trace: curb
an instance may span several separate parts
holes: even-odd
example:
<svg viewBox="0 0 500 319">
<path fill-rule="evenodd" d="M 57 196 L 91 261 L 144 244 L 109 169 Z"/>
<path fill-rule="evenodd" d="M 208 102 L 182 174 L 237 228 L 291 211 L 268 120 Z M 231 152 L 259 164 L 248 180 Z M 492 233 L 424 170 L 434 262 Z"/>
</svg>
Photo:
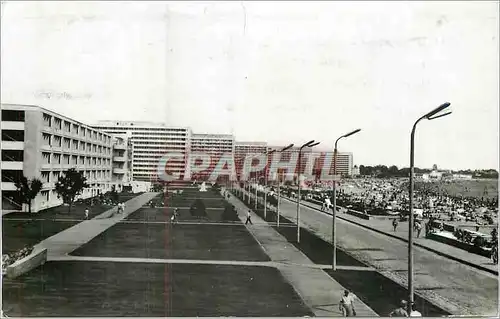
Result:
<svg viewBox="0 0 500 319">
<path fill-rule="evenodd" d="M 414 243 L 415 247 L 416 246 L 437 254 L 443 257 L 445 257 L 472 267 L 498 276 L 498 271 L 493 270 L 470 262 L 448 254 L 442 252 L 437 250 L 418 243 Z M 408 242 L 408 240 L 385 232 L 377 229 L 354 221 L 338 216 L 337 218 L 376 232 L 387 236 L 404 242 Z M 323 212 L 317 208 L 306 204 L 302 204 L 302 205 L 320 212 L 331 216 L 331 214 L 327 212 Z M 286 198 L 290 201 L 296 203 L 297 201 Z"/>
</svg>

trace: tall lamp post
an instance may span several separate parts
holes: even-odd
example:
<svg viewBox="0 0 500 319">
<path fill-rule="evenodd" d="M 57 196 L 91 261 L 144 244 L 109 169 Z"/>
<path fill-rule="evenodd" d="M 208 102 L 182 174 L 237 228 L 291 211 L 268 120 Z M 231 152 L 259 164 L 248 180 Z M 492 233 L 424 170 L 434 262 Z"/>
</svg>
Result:
<svg viewBox="0 0 500 319">
<path fill-rule="evenodd" d="M 409 218 L 408 259 L 408 287 L 409 297 L 408 310 L 411 311 L 411 305 L 414 301 L 414 284 L 413 261 L 413 230 L 414 220 L 413 207 L 414 177 L 414 137 L 417 124 L 423 119 L 432 120 L 451 114 L 451 110 L 445 113 L 440 115 L 435 115 L 447 108 L 451 105 L 448 101 L 418 119 L 414 124 L 411 132 L 410 149 L 410 168 L 409 203 Z"/>
<path fill-rule="evenodd" d="M 316 142 L 313 140 L 310 141 L 304 144 L 299 148 L 298 159 L 298 167 L 297 180 L 298 188 L 297 209 L 297 217 L 296 215 L 297 221 L 297 243 L 300 243 L 300 200 L 301 195 L 300 178 L 301 161 L 301 157 L 302 149 L 306 147 L 313 147 L 319 144 L 320 144 L 320 142 Z"/>
<path fill-rule="evenodd" d="M 267 163 L 266 163 L 265 176 L 265 180 L 264 199 L 264 219 L 266 219 L 267 213 L 267 194 L 268 178 L 268 174 Z M 268 160 L 268 155 L 272 154 L 275 152 L 280 152 L 280 153 L 287 150 L 291 148 L 295 144 L 289 144 L 289 145 L 285 147 L 280 150 L 269 150 L 263 153 L 266 154 L 266 161 Z"/>
<path fill-rule="evenodd" d="M 343 138 L 348 137 L 359 132 L 362 129 L 357 129 L 339 137 L 336 141 L 334 145 L 333 172 L 335 180 L 333 180 L 332 191 L 332 204 L 333 208 L 332 219 L 332 270 L 336 271 L 336 210 L 337 212 L 336 205 L 336 182 L 337 184 L 336 175 L 336 168 L 337 148 L 337 144 L 339 140 Z"/>
</svg>

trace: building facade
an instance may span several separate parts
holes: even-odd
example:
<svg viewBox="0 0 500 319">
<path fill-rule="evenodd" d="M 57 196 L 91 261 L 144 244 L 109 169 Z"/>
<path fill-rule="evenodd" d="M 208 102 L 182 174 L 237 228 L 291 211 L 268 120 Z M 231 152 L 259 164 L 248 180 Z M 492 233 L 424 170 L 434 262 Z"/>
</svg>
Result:
<svg viewBox="0 0 500 319">
<path fill-rule="evenodd" d="M 190 149 L 191 132 L 189 128 L 175 127 L 166 126 L 165 124 L 148 122 L 101 121 L 92 127 L 112 135 L 121 134 L 128 134 L 132 147 L 131 156 L 132 180 L 139 181 L 155 182 L 158 178 L 158 165 L 163 156 L 168 153 L 179 153 L 183 155 L 183 159 L 172 159 L 166 165 L 165 169 L 173 173 L 179 173 L 183 175 L 186 167 L 187 155 Z"/>
<path fill-rule="evenodd" d="M 60 205 L 63 201 L 58 198 L 54 188 L 59 176 L 72 167 L 84 174 L 90 187 L 81 194 L 80 198 L 88 198 L 110 190 L 112 177 L 112 136 L 72 119 L 37 106 L 10 104 L 2 104 L 1 121 L 2 138 L 1 143 L 2 160 L 1 165 L 2 179 L 1 183 L 2 193 L 2 209 L 7 211 L 11 210 L 16 211 L 26 209 L 26 205 L 22 205 L 15 184 L 24 174 L 28 179 L 39 178 L 43 183 L 42 190 L 32 203 L 32 212 Z"/>
<path fill-rule="evenodd" d="M 190 157 L 189 162 L 191 175 L 191 179 L 198 180 L 207 180 L 212 173 L 221 177 L 217 179 L 220 182 L 229 180 L 229 175 L 221 175 L 221 172 L 224 167 L 216 167 L 223 155 L 228 155 L 232 157 L 234 155 L 235 145 L 234 136 L 230 134 L 192 134 L 191 137 L 190 150 L 191 154 L 196 153 L 201 153 L 209 156 L 209 164 L 208 169 L 199 172 L 195 169 L 197 157 L 193 156 Z"/>
</svg>

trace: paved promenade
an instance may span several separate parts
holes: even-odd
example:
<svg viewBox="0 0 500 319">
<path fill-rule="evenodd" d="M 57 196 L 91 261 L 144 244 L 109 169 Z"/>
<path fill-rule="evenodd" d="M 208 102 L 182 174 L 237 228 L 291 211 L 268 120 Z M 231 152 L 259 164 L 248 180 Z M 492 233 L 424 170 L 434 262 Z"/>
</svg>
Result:
<svg viewBox="0 0 500 319">
<path fill-rule="evenodd" d="M 414 268 L 415 274 L 415 290 L 417 294 L 431 301 L 436 305 L 452 314 L 463 315 L 479 315 L 498 316 L 498 276 L 482 270 L 472 267 L 417 246 L 415 250 Z M 404 287 L 407 286 L 407 243 L 398 238 L 388 236 L 380 232 L 370 230 L 364 227 L 346 220 L 338 218 L 337 223 L 337 247 L 343 250 L 358 259 L 376 268 L 381 274 Z M 331 216 L 323 213 L 314 208 L 302 206 L 301 211 L 301 226 L 315 234 L 327 242 L 331 242 Z M 296 215 L 296 203 L 285 199 L 281 205 L 281 215 L 294 222 Z"/>
<path fill-rule="evenodd" d="M 302 265 L 315 265 L 303 253 L 290 243 L 281 235 L 273 229 L 270 225 L 266 226 L 261 225 L 264 221 L 259 216 L 252 212 L 252 221 L 260 226 L 246 225 L 250 232 L 260 244 L 272 261 L 277 263 L 277 267 L 285 278 L 289 281 L 304 301 L 310 308 L 316 316 L 331 317 L 337 317 L 342 316 L 339 306 L 340 298 L 345 288 L 335 281 L 323 271 L 314 267 L 305 267 Z M 355 305 L 358 316 L 365 317 L 379 317 L 374 311 L 360 300 L 356 300 Z M 240 219 L 244 222 L 246 218 L 247 207 L 239 200 L 234 195 L 229 200 L 236 208 Z M 367 271 L 372 270 L 368 268 Z"/>
<path fill-rule="evenodd" d="M 499 265 L 495 265 L 490 258 L 471 253 L 456 247 L 425 238 L 425 231 L 423 230 L 420 238 L 414 238 L 415 245 L 424 248 L 426 248 L 443 256 L 462 262 L 467 265 L 476 266 L 480 269 L 486 270 L 498 275 Z M 352 222 L 376 230 L 389 236 L 394 236 L 397 238 L 407 242 L 409 230 L 408 229 L 408 222 L 400 222 L 395 233 L 393 230 L 391 220 L 373 218 L 369 220 L 365 220 L 345 213 L 338 213 L 337 216 L 340 219 Z M 301 205 L 319 210 L 321 209 L 321 205 L 314 204 L 309 202 L 301 201 Z M 296 204 L 296 200 L 287 198 L 285 199 Z M 331 209 L 327 214 L 331 215 Z"/>
<path fill-rule="evenodd" d="M 145 193 L 131 199 L 125 203 L 125 209 L 123 213 L 117 214 L 117 208 L 115 207 L 90 220 L 84 221 L 42 241 L 38 244 L 34 246 L 34 252 L 42 249 L 47 248 L 47 260 L 50 261 L 58 258 L 57 257 L 66 255 L 94 238 L 127 217 L 159 194 L 157 193 Z"/>
</svg>

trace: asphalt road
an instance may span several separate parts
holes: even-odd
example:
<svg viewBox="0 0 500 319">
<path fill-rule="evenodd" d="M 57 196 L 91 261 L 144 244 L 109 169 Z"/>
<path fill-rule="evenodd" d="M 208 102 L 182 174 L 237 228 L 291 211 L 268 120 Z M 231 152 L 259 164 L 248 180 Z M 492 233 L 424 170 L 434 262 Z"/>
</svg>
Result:
<svg viewBox="0 0 500 319">
<path fill-rule="evenodd" d="M 473 315 L 498 316 L 498 277 L 435 254 L 426 250 L 415 247 L 414 255 L 415 289 L 418 294 L 451 313 L 457 315 Z M 406 287 L 407 283 L 407 264 L 408 248 L 407 244 L 401 241 L 369 230 L 345 221 L 337 219 L 337 246 L 370 265 L 375 267 L 384 275 Z M 331 242 L 331 231 L 332 217 L 307 207 L 301 206 L 301 226 L 312 230 L 325 240 Z M 281 206 L 282 215 L 295 222 L 296 218 L 296 204 L 284 199 Z M 407 300 L 408 296 L 400 296 Z"/>
</svg>

